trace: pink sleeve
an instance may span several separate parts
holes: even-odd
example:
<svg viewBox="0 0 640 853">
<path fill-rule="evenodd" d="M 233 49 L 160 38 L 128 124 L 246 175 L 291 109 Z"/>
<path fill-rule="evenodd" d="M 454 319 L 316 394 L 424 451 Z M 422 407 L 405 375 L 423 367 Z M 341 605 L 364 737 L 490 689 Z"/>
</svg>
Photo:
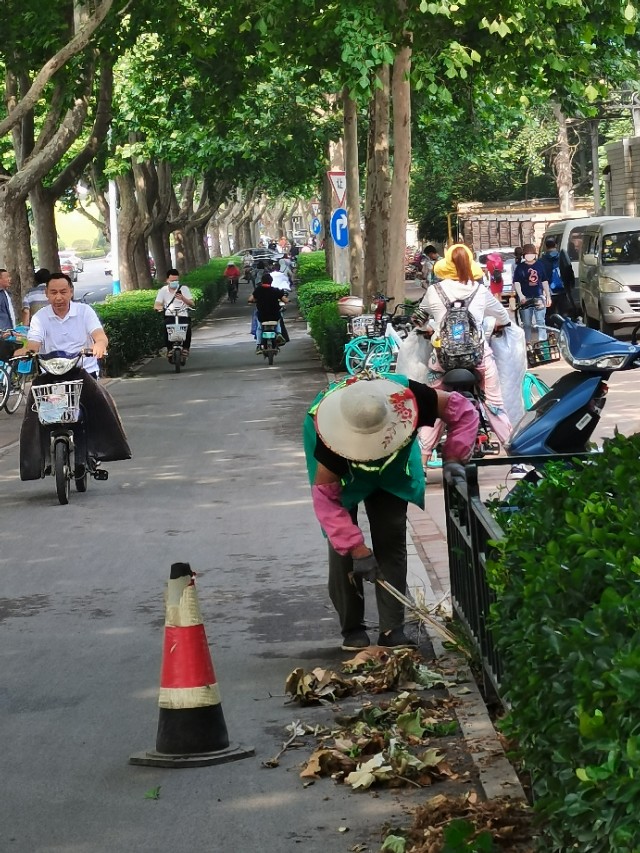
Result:
<svg viewBox="0 0 640 853">
<path fill-rule="evenodd" d="M 443 419 L 447 426 L 447 436 L 443 448 L 443 457 L 444 461 L 452 460 L 466 462 L 470 457 L 474 447 L 478 429 L 479 418 L 477 410 L 469 400 L 458 392 L 453 392 L 449 395 Z"/>
<path fill-rule="evenodd" d="M 315 514 L 332 546 L 339 554 L 346 555 L 355 547 L 364 543 L 364 537 L 362 531 L 353 521 L 348 511 L 342 504 L 340 499 L 341 487 L 339 483 L 312 485 L 312 497 Z"/>
</svg>

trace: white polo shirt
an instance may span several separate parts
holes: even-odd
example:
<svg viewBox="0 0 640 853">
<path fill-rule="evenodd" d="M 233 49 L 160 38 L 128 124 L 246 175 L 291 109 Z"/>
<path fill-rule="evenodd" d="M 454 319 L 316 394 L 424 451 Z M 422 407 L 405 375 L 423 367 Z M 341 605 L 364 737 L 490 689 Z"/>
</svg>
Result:
<svg viewBox="0 0 640 853">
<path fill-rule="evenodd" d="M 42 308 L 33 316 L 26 339 L 40 344 L 40 352 L 64 351 L 70 354 L 77 354 L 81 349 L 93 347 L 92 333 L 103 328 L 95 311 L 88 304 L 71 301 L 67 315 L 61 318 L 55 314 L 51 305 Z M 85 356 L 81 366 L 90 373 L 98 373 L 98 362 L 94 356 Z"/>
<path fill-rule="evenodd" d="M 291 290 L 291 283 L 289 277 L 283 272 L 279 270 L 275 270 L 271 272 L 272 280 L 272 287 L 290 292 Z"/>
</svg>

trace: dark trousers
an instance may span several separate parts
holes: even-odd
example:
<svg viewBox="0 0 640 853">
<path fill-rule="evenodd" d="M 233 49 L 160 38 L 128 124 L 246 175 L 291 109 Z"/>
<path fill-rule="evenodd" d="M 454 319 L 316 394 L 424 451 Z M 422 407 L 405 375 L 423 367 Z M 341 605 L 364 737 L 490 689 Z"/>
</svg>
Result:
<svg viewBox="0 0 640 853">
<path fill-rule="evenodd" d="M 21 343 L 13 342 L 9 341 L 0 339 L 0 361 L 7 362 L 13 355 L 15 351 L 21 347 Z"/>
<path fill-rule="evenodd" d="M 191 323 L 191 317 L 178 317 L 179 324 L 187 324 L 188 326 L 185 340 L 182 345 L 182 348 L 188 350 L 190 348 L 192 332 Z M 173 342 L 169 341 L 168 335 L 166 327 L 174 325 L 173 318 L 166 317 L 165 320 L 165 345 L 169 351 L 173 348 Z"/>
<path fill-rule="evenodd" d="M 384 579 L 402 593 L 406 591 L 407 564 L 406 529 L 407 502 L 387 492 L 379 490 L 370 495 L 363 503 L 369 521 L 373 551 Z M 329 543 L 329 577 L 328 586 L 330 598 L 338 614 L 343 635 L 362 627 L 364 622 L 364 601 L 362 581 L 354 582 L 350 576 L 352 569 L 352 557 L 339 555 Z M 376 583 L 375 590 L 380 632 L 386 632 L 404 625 L 404 607 Z M 356 522 L 358 507 L 351 511 L 352 518 Z"/>
</svg>

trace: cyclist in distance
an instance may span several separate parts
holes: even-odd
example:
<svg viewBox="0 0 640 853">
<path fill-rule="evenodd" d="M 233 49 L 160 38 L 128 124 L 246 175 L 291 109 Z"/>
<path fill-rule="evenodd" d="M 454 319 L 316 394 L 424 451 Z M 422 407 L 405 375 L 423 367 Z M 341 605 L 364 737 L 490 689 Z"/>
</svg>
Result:
<svg viewBox="0 0 640 853">
<path fill-rule="evenodd" d="M 154 304 L 154 310 L 165 315 L 165 345 L 167 349 L 167 356 L 170 357 L 171 347 L 168 337 L 166 326 L 173 323 L 176 315 L 179 319 L 181 324 L 186 324 L 188 328 L 182 351 L 182 363 L 186 362 L 189 352 L 191 340 L 191 320 L 188 309 L 194 307 L 194 300 L 188 286 L 180 284 L 178 269 L 170 268 L 167 272 L 166 284 L 157 292 Z"/>
</svg>

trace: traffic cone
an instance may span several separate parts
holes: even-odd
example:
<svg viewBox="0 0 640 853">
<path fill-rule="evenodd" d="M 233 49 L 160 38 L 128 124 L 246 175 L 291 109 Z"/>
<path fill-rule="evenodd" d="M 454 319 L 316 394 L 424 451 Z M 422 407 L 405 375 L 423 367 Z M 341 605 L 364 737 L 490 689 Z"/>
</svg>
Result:
<svg viewBox="0 0 640 853">
<path fill-rule="evenodd" d="M 172 767 L 198 767 L 238 760 L 256 754 L 254 749 L 230 744 L 219 691 L 203 624 L 195 586 L 194 575 L 188 563 L 173 563 L 165 599 L 166 610 L 156 749 L 130 756 L 130 764 Z"/>
</svg>

